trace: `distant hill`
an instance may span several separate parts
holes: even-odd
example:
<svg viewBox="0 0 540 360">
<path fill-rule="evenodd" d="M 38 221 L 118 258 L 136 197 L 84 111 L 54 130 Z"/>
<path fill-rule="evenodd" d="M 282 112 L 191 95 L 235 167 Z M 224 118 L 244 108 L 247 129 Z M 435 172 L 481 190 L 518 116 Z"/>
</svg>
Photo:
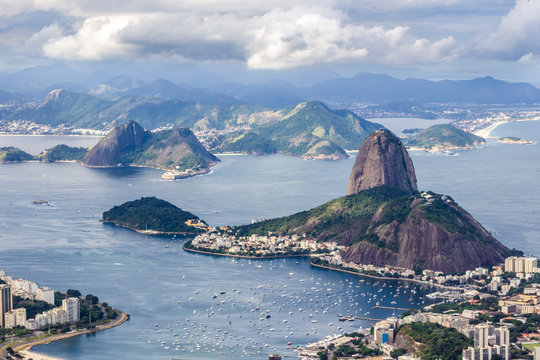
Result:
<svg viewBox="0 0 540 360">
<path fill-rule="evenodd" d="M 346 149 L 358 149 L 368 134 L 374 130 L 383 128 L 382 125 L 370 122 L 359 117 L 347 110 L 332 110 L 322 103 L 317 101 L 300 103 L 294 107 L 287 108 L 275 113 L 276 121 L 263 122 L 256 128 L 260 135 L 273 141 L 281 154 L 303 155 L 315 151 L 317 147 L 321 148 L 320 141 L 328 141 L 324 145 L 336 146 Z"/>
<path fill-rule="evenodd" d="M 390 265 L 418 270 L 429 269 L 451 273 L 501 263 L 509 250 L 499 242 L 449 196 L 429 192 L 420 194 L 416 189 L 416 178 L 412 164 L 396 169 L 394 165 L 409 158 L 399 140 L 388 131 L 377 131 L 370 135 L 361 148 L 351 174 L 348 195 L 328 202 L 313 209 L 284 217 L 233 228 L 234 232 L 241 236 L 270 233 L 287 235 L 300 234 L 321 242 L 334 241 L 347 248 L 340 253 L 343 261 L 380 266 Z M 388 150 L 388 157 L 380 155 Z M 398 146 L 389 151 L 396 141 Z"/>
<path fill-rule="evenodd" d="M 109 210 L 104 212 L 101 221 L 105 223 L 111 223 L 118 226 L 145 233 L 160 234 L 195 234 L 203 232 L 200 228 L 188 224 L 192 223 L 204 225 L 197 216 L 189 212 L 185 211 L 166 201 L 152 197 L 142 197 L 141 199 L 130 201 L 118 206 L 115 206 Z"/>
<path fill-rule="evenodd" d="M 420 103 L 454 103 L 477 104 L 525 104 L 540 103 L 540 90 L 528 83 L 512 83 L 487 77 L 470 80 L 450 80 L 434 81 L 419 79 L 410 79 L 400 80 L 387 75 L 382 75 L 363 73 L 351 78 L 340 78 L 324 81 L 311 87 L 299 89 L 295 93 L 308 99 L 320 99 L 326 101 L 369 101 L 379 103 L 389 102 L 412 101 Z"/>
<path fill-rule="evenodd" d="M 13 163 L 34 160 L 34 156 L 25 152 L 18 148 L 12 147 L 0 147 L 0 163 Z"/>
<path fill-rule="evenodd" d="M 222 152 L 236 152 L 255 155 L 262 155 L 273 154 L 277 152 L 276 146 L 272 141 L 267 139 L 256 133 L 252 132 L 247 132 L 235 138 L 217 151 Z"/>
<path fill-rule="evenodd" d="M 466 148 L 472 148 L 485 143 L 485 139 L 457 128 L 450 124 L 440 124 L 429 127 L 417 134 L 404 139 L 404 143 L 407 147 L 424 149 L 429 150 L 440 150 Z"/>
<path fill-rule="evenodd" d="M 83 158 L 82 163 L 87 166 L 94 167 L 107 167 L 136 165 L 168 170 L 178 170 L 182 171 L 191 170 L 201 173 L 208 172 L 211 166 L 220 160 L 206 150 L 189 129 L 185 128 L 180 128 L 153 133 L 145 130 L 135 122 L 128 122 L 115 128 L 92 148 L 88 152 Z"/>
<path fill-rule="evenodd" d="M 72 147 L 62 144 L 53 147 L 45 150 L 38 155 L 37 159 L 43 162 L 68 161 L 81 161 L 89 149 L 81 147 Z"/>
</svg>

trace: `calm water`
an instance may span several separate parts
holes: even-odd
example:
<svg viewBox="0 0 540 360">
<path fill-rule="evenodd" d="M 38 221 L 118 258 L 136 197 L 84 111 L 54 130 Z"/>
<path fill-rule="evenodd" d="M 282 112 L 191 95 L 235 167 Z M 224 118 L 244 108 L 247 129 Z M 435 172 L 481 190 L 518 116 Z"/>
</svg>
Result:
<svg viewBox="0 0 540 360">
<path fill-rule="evenodd" d="M 213 225 L 248 223 L 252 218 L 282 216 L 312 207 L 344 194 L 353 159 L 333 162 L 311 161 L 279 156 L 260 157 L 225 156 L 212 174 L 174 182 L 160 182 L 161 172 L 149 169 L 88 169 L 72 163 L 52 164 L 29 163 L 0 165 L 0 243 L 0 267 L 15 276 L 32 279 L 44 285 L 62 290 L 73 288 L 98 295 L 102 300 L 131 314 L 131 320 L 120 327 L 90 336 L 80 337 L 38 347 L 37 351 L 66 358 L 87 359 L 213 359 L 264 358 L 270 353 L 293 354 L 285 345 L 290 341 L 294 346 L 317 340 L 329 334 L 369 326 L 368 322 L 338 322 L 337 316 L 350 314 L 375 318 L 389 316 L 393 312 L 371 309 L 376 304 L 410 308 L 421 303 L 426 290 L 402 283 L 361 281 L 355 276 L 311 268 L 307 259 L 251 261 L 186 253 L 181 248 L 183 240 L 149 237 L 99 223 L 100 214 L 114 205 L 143 196 L 157 196 L 195 213 Z M 506 245 L 539 255 L 540 218 L 540 191 L 537 186 L 540 173 L 538 145 L 522 146 L 490 143 L 482 149 L 462 152 L 457 156 L 412 153 L 420 188 L 450 194 Z M 512 135 L 540 141 L 540 122 L 507 124 L 497 129 L 496 135 Z M 39 138 L 22 138 L 12 145 L 0 136 L 1 144 L 37 149 L 49 147 L 51 139 L 39 136 L 47 145 L 40 148 Z M 34 199 L 47 199 L 53 207 L 32 205 Z"/>
</svg>

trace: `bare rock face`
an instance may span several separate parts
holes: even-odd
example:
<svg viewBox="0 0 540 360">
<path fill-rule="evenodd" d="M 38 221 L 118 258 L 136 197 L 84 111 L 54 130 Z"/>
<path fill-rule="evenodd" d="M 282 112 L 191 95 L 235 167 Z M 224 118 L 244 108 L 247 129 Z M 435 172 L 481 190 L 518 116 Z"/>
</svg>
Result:
<svg viewBox="0 0 540 360">
<path fill-rule="evenodd" d="M 349 179 L 348 190 L 348 195 L 355 194 L 360 191 L 383 185 L 389 185 L 411 193 L 417 191 L 417 182 L 413 163 L 401 141 L 388 130 L 382 129 L 373 132 L 366 138 L 359 151 Z"/>
<path fill-rule="evenodd" d="M 134 148 L 143 144 L 148 135 L 144 129 L 138 123 L 131 121 L 114 128 L 110 133 L 91 149 L 89 151 L 82 160 L 82 163 L 88 166 L 103 167 L 110 166 L 114 166 L 118 164 L 121 156 L 127 150 L 134 149 Z"/>
</svg>

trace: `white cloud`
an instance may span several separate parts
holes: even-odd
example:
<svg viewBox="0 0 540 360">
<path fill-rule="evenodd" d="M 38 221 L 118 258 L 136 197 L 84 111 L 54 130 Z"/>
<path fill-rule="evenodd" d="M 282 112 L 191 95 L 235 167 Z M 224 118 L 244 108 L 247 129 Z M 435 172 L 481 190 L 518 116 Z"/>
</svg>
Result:
<svg viewBox="0 0 540 360">
<path fill-rule="evenodd" d="M 134 47 L 132 45 L 118 42 L 117 36 L 119 31 L 138 20 L 131 16 L 114 16 L 112 17 L 95 17 L 86 19 L 82 25 L 75 34 L 58 37 L 51 37 L 43 46 L 43 52 L 45 56 L 56 59 L 77 60 L 101 60 L 111 58 L 124 57 L 133 53 Z"/>
<path fill-rule="evenodd" d="M 212 60 L 235 59 L 245 61 L 251 69 L 283 69 L 322 63 L 363 61 L 396 65 L 433 63 L 453 59 L 457 45 L 453 38 L 449 37 L 433 41 L 411 35 L 408 27 L 401 26 L 387 27 L 377 25 L 368 27 L 351 21 L 344 13 L 325 7 L 296 7 L 291 9 L 274 9 L 260 15 L 243 16 L 237 13 L 222 13 L 202 14 L 186 13 L 101 16 L 88 18 L 75 33 L 60 37 L 51 38 L 43 47 L 45 55 L 52 58 L 74 60 L 98 60 L 118 57 L 163 55 L 199 60 Z"/>
<path fill-rule="evenodd" d="M 491 56 L 502 59 L 509 60 L 517 60 L 540 54 L 540 0 L 517 0 L 515 6 L 507 15 L 503 17 L 497 29 L 494 33 L 482 36 L 477 39 L 476 48 L 478 54 Z"/>
</svg>

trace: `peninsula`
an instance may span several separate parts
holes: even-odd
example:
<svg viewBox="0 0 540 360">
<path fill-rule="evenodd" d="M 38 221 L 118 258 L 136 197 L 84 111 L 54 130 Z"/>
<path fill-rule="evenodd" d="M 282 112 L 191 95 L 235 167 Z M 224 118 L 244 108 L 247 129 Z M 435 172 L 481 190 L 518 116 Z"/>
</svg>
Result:
<svg viewBox="0 0 540 360">
<path fill-rule="evenodd" d="M 23 358 L 17 353 L 31 349 L 35 345 L 46 344 L 59 340 L 112 328 L 120 325 L 129 319 L 129 315 L 111 307 L 108 303 L 99 301 L 97 296 L 90 294 L 83 297 L 78 290 L 68 289 L 65 293 L 56 291 L 47 287 L 41 287 L 35 282 L 6 275 L 4 271 L 0 269 L 0 289 L 2 293 L 3 304 L 0 310 L 0 358 Z"/>
</svg>

